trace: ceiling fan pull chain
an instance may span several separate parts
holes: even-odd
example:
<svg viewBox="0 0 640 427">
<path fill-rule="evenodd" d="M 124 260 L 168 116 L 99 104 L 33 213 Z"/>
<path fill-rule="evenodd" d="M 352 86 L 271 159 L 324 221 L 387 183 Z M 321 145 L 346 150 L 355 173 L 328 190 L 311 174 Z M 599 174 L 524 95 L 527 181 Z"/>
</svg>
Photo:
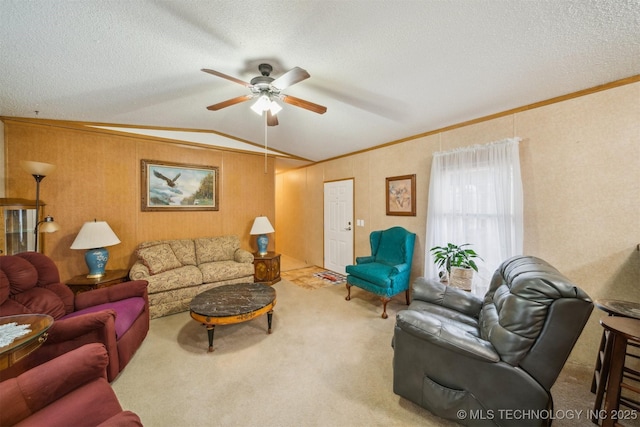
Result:
<svg viewBox="0 0 640 427">
<path fill-rule="evenodd" d="M 264 124 L 265 134 L 264 138 L 265 142 L 264 162 L 264 174 L 267 174 L 267 145 L 268 147 L 267 132 L 268 127 L 267 120 L 267 111 L 263 112 L 264 118 Z"/>
</svg>

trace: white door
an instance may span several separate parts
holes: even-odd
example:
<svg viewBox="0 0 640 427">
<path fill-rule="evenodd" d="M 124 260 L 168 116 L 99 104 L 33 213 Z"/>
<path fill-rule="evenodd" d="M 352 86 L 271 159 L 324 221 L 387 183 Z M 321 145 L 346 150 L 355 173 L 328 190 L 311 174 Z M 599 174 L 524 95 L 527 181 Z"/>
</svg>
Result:
<svg viewBox="0 0 640 427">
<path fill-rule="evenodd" d="M 338 273 L 345 274 L 345 269 L 346 265 L 353 264 L 353 234 L 354 230 L 353 209 L 353 179 L 338 181 L 324 183 L 324 268 L 331 270 Z"/>
</svg>

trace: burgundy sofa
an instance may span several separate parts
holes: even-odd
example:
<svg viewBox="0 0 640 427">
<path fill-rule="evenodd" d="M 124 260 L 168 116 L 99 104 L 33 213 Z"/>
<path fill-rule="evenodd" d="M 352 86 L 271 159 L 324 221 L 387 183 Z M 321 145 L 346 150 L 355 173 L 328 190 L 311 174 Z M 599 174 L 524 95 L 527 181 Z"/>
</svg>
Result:
<svg viewBox="0 0 640 427">
<path fill-rule="evenodd" d="M 140 418 L 133 412 L 123 410 L 114 392 L 106 379 L 106 369 L 108 362 L 108 356 L 105 348 L 102 344 L 93 343 L 80 347 L 33 368 L 15 378 L 0 382 L 0 399 L 2 406 L 0 413 L 0 426 L 46 426 L 50 427 L 91 426 L 109 427 L 142 426 Z"/>
<path fill-rule="evenodd" d="M 104 345 L 108 354 L 107 379 L 112 382 L 128 363 L 145 338 L 149 328 L 149 306 L 146 280 L 141 280 L 126 282 L 113 286 L 75 294 L 64 284 L 60 283 L 59 271 L 51 259 L 37 252 L 27 252 L 14 255 L 0 257 L 0 316 L 37 313 L 51 315 L 55 321 L 48 331 L 48 338 L 41 347 L 14 365 L 0 372 L 0 380 L 14 377 L 31 368 L 88 343 L 99 343 Z"/>
</svg>

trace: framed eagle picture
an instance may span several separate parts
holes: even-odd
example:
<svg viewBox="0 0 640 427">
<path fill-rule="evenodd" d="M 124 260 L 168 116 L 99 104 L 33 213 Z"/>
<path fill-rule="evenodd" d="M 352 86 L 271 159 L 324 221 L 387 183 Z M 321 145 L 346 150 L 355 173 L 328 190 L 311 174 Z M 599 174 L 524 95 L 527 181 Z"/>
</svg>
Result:
<svg viewBox="0 0 640 427">
<path fill-rule="evenodd" d="M 141 187 L 142 191 L 141 206 L 142 211 L 168 211 L 219 210 L 218 199 L 218 167 L 194 165 L 148 160 L 141 160 Z"/>
</svg>

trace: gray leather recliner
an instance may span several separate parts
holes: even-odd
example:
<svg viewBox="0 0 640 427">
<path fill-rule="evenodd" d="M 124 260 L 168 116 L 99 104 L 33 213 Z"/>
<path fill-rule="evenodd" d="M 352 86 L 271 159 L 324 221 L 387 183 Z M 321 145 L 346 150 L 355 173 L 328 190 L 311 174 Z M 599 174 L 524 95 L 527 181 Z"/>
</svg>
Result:
<svg viewBox="0 0 640 427">
<path fill-rule="evenodd" d="M 418 277 L 412 287 L 413 300 L 409 308 L 397 314 L 394 336 L 393 382 L 394 392 L 440 416 L 465 425 L 536 426 L 549 424 L 553 406 L 550 390 L 565 363 L 593 308 L 593 304 L 588 295 L 546 262 L 536 257 L 518 256 L 505 261 L 494 274 L 484 299 L 433 280 Z"/>
</svg>

